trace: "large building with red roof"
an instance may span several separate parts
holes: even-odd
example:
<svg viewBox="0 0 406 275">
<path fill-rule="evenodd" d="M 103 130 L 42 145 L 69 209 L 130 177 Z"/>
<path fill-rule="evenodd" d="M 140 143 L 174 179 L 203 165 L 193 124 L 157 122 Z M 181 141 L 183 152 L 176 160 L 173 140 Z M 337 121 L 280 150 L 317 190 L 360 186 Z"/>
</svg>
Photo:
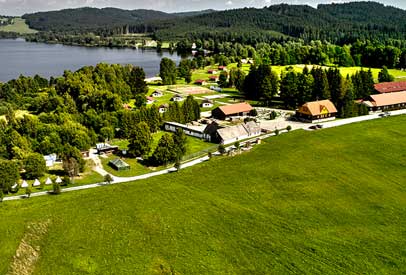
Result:
<svg viewBox="0 0 406 275">
<path fill-rule="evenodd" d="M 224 120 L 229 117 L 236 116 L 244 116 L 248 115 L 253 108 L 249 103 L 243 102 L 244 103 L 240 103 L 231 105 L 227 105 L 218 107 L 213 110 L 212 111 L 212 116 L 217 119 Z"/>
<path fill-rule="evenodd" d="M 383 94 L 386 93 L 401 92 L 406 91 L 406 82 L 385 82 L 381 83 L 378 83 L 374 85 L 374 87 L 377 93 Z"/>
</svg>

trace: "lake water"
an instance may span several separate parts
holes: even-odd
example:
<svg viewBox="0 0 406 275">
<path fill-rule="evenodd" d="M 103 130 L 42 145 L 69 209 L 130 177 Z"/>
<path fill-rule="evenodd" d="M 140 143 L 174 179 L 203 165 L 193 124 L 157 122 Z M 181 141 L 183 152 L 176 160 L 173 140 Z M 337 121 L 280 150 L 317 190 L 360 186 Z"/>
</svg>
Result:
<svg viewBox="0 0 406 275">
<path fill-rule="evenodd" d="M 0 39 L 0 81 L 3 82 L 16 78 L 20 75 L 31 76 L 38 74 L 47 78 L 51 76 L 59 76 L 63 74 L 64 70 L 69 70 L 74 71 L 86 65 L 95 65 L 102 62 L 114 64 L 131 64 L 144 68 L 147 77 L 152 77 L 159 73 L 159 65 L 161 58 L 166 57 L 170 58 L 178 63 L 181 58 L 176 53 L 172 55 L 166 52 L 159 54 L 154 50 L 121 49 L 101 48 L 93 48 L 35 43 L 30 43 L 20 39 L 13 40 L 9 39 L 4 40 Z"/>
</svg>

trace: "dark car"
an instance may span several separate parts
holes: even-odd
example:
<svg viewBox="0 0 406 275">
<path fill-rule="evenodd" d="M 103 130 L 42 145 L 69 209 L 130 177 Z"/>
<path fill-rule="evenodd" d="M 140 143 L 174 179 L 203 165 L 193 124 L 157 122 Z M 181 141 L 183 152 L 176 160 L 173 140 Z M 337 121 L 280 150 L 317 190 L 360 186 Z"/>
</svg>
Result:
<svg viewBox="0 0 406 275">
<path fill-rule="evenodd" d="M 317 125 L 313 125 L 309 127 L 309 129 L 316 130 L 318 129 Z"/>
</svg>

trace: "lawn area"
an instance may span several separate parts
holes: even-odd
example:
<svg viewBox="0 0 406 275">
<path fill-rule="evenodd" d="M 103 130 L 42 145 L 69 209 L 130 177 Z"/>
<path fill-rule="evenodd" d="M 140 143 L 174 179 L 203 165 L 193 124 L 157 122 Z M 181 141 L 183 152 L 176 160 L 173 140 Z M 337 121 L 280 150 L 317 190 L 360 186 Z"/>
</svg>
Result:
<svg viewBox="0 0 406 275">
<path fill-rule="evenodd" d="M 74 179 L 73 183 L 67 186 L 62 186 L 62 188 L 84 185 L 102 182 L 105 180 L 101 175 L 97 173 L 92 170 L 92 163 L 89 161 L 87 161 L 85 171 L 79 177 Z M 59 175 L 62 179 L 64 175 L 63 167 L 62 169 L 62 164 L 55 164 L 54 166 L 49 168 L 47 173 L 42 177 L 38 179 L 41 183 L 45 183 L 45 182 L 48 177 L 54 182 Z M 51 185 L 47 185 L 43 184 L 43 186 L 37 187 L 32 187 L 34 180 L 27 180 L 27 183 L 31 186 L 32 193 L 46 191 L 51 191 L 54 187 Z M 25 195 L 26 189 L 24 188 L 20 188 L 17 193 L 9 194 L 9 196 Z"/>
<path fill-rule="evenodd" d="M 22 34 L 26 34 L 35 33 L 38 31 L 28 28 L 30 27 L 26 24 L 24 19 L 20 18 L 15 18 L 14 21 L 14 23 L 9 25 L 4 26 L 0 26 L 0 31 L 9 32 L 14 32 Z"/>
<path fill-rule="evenodd" d="M 279 75 L 281 75 L 281 72 L 285 70 L 289 67 L 293 67 L 294 71 L 298 72 L 302 72 L 305 65 L 291 65 L 289 66 L 272 66 L 272 69 Z M 402 71 L 397 69 L 389 69 L 389 73 L 393 75 L 394 76 L 396 81 L 406 81 L 406 71 Z M 343 76 L 352 75 L 361 70 L 361 67 L 339 67 L 340 71 Z M 378 81 L 378 75 L 381 70 L 381 68 L 372 68 L 371 70 L 374 78 L 377 83 Z M 243 69 L 247 74 L 249 71 L 249 65 L 243 65 Z M 236 67 L 236 64 L 232 64 L 228 66 L 231 67 L 229 68 Z M 307 65 L 308 69 L 311 70 L 312 66 L 313 65 Z M 363 68 L 364 70 L 368 70 L 370 68 Z M 329 68 L 324 66 L 323 68 L 327 69 Z"/>
<path fill-rule="evenodd" d="M 406 171 L 405 166 L 406 116 L 382 119 L 312 132 L 296 131 L 271 138 L 248 153 L 228 158 L 218 158 L 178 172 L 131 183 L 102 187 L 93 189 L 0 204 L 0 274 L 6 273 L 22 238 L 26 244 L 36 245 L 40 253 L 34 274 L 171 274 L 246 274 L 406 274 Z M 42 224 L 47 230 L 31 239 L 26 230 Z"/>
<path fill-rule="evenodd" d="M 128 170 L 118 171 L 114 169 L 108 164 L 110 160 L 117 158 L 118 157 L 113 155 L 106 158 L 100 158 L 102 162 L 103 168 L 109 173 L 115 176 L 124 177 L 128 177 L 140 175 L 149 173 L 155 171 L 146 167 L 139 163 L 136 159 L 132 158 L 125 158 L 123 159 L 126 163 L 130 165 L 130 169 Z"/>
</svg>

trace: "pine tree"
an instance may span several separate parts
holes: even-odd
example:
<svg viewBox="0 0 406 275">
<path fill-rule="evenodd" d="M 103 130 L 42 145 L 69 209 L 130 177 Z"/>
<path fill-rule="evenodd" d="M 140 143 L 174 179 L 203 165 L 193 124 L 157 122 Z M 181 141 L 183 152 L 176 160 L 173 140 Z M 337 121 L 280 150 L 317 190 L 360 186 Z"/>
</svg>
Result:
<svg viewBox="0 0 406 275">
<path fill-rule="evenodd" d="M 146 82 L 145 81 L 145 74 L 144 70 L 140 67 L 137 66 L 132 69 L 130 79 L 131 77 L 131 91 L 133 95 L 134 98 L 137 98 L 137 96 L 141 96 L 145 98 L 145 94 L 146 95 L 148 91 L 148 87 Z M 143 105 L 138 105 L 141 106 Z"/>
<path fill-rule="evenodd" d="M 171 135 L 167 133 L 165 133 L 161 138 L 159 141 L 157 146 L 150 159 L 151 163 L 156 166 L 165 165 L 166 165 L 176 160 L 177 154 L 178 153 L 176 148 L 175 147 L 174 141 Z"/>
<path fill-rule="evenodd" d="M 130 136 L 128 148 L 128 151 L 129 155 L 136 157 L 142 156 L 148 154 L 151 149 L 152 141 L 153 141 L 149 126 L 144 122 L 140 122 L 140 123 L 136 125 Z"/>
<path fill-rule="evenodd" d="M 383 66 L 382 70 L 379 72 L 378 77 L 378 81 L 381 82 L 393 82 L 394 80 L 394 76 L 389 74 L 389 72 L 386 66 Z"/>
</svg>

